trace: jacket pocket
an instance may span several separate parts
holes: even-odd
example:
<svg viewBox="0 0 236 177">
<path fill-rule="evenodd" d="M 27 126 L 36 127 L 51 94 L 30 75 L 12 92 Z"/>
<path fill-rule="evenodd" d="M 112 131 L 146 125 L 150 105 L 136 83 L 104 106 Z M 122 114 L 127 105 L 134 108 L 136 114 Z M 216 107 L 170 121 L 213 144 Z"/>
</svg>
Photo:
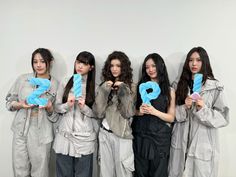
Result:
<svg viewBox="0 0 236 177">
<path fill-rule="evenodd" d="M 189 127 L 188 124 L 190 122 L 176 122 L 173 128 L 172 132 L 171 143 L 171 147 L 177 149 L 185 149 L 187 144 L 188 134 Z"/>
<path fill-rule="evenodd" d="M 120 158 L 123 166 L 126 170 L 131 172 L 134 171 L 134 157 L 132 143 L 132 139 L 120 139 Z"/>
<path fill-rule="evenodd" d="M 27 114 L 25 109 L 22 109 L 18 110 L 12 123 L 12 130 L 18 134 L 21 135 L 23 135 L 25 128 L 25 126 L 27 118 Z"/>
<path fill-rule="evenodd" d="M 211 160 L 213 155 L 213 151 L 212 142 L 211 142 L 209 137 L 210 135 L 208 131 L 209 130 L 203 129 L 199 130 L 198 131 L 198 132 L 195 137 L 194 137 L 190 146 L 188 156 L 191 156 L 201 160 L 207 161 Z"/>
<path fill-rule="evenodd" d="M 133 170 L 134 172 L 134 155 L 132 154 L 130 154 L 130 156 L 123 160 L 122 163 L 124 167 L 128 170 L 132 172 Z"/>
</svg>

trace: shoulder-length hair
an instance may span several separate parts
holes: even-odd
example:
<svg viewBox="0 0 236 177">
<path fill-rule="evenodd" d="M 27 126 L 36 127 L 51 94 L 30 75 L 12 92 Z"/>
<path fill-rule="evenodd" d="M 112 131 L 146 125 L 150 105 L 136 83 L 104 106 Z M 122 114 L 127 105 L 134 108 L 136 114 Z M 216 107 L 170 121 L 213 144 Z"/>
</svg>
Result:
<svg viewBox="0 0 236 177">
<path fill-rule="evenodd" d="M 34 72 L 35 72 L 33 65 L 33 61 L 36 54 L 40 54 L 44 61 L 45 61 L 46 65 L 46 69 L 48 72 L 49 74 L 51 67 L 51 61 L 55 60 L 54 59 L 53 56 L 49 50 L 45 48 L 39 48 L 35 50 L 32 54 L 31 61 L 31 65 Z"/>
<path fill-rule="evenodd" d="M 89 52 L 85 51 L 82 52 L 77 55 L 75 62 L 78 61 L 87 65 L 93 66 L 93 68 L 88 72 L 87 76 L 86 93 L 85 104 L 89 106 L 90 107 L 92 107 L 93 104 L 95 99 L 95 72 L 96 74 L 95 67 L 95 59 L 93 55 Z M 66 85 L 65 89 L 64 90 L 63 99 L 63 103 L 67 102 L 69 92 L 71 89 L 73 85 L 73 76 L 71 76 L 71 77 Z M 76 72 L 75 63 L 74 65 L 74 74 L 78 73 Z"/>
<path fill-rule="evenodd" d="M 131 67 L 131 63 L 127 55 L 124 53 L 120 51 L 115 51 L 110 54 L 105 62 L 104 66 L 102 70 L 102 80 L 103 82 L 108 81 L 110 80 L 114 82 L 115 81 L 115 77 L 112 75 L 111 70 L 111 62 L 113 59 L 117 59 L 120 61 L 121 65 L 121 73 L 119 77 L 119 81 L 121 81 L 125 83 L 131 88 L 131 83 L 133 82 L 132 77 L 133 76 L 132 73 L 133 69 Z"/>
<path fill-rule="evenodd" d="M 181 105 L 185 103 L 185 100 L 188 94 L 189 85 L 192 80 L 192 73 L 190 69 L 189 64 L 190 58 L 193 53 L 196 52 L 198 53 L 202 62 L 202 66 L 199 72 L 199 73 L 203 74 L 203 81 L 202 79 L 203 86 L 208 78 L 209 79 L 215 80 L 210 63 L 209 57 L 206 51 L 203 47 L 194 47 L 188 52 L 183 68 L 182 73 L 179 80 L 177 87 L 176 94 L 176 103 L 177 105 Z"/>
</svg>

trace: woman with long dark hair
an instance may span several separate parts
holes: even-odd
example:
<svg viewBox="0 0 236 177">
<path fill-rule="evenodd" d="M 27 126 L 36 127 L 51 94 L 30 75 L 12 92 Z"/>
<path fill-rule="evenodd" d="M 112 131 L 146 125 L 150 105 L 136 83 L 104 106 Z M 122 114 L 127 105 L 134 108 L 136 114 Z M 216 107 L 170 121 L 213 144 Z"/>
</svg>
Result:
<svg viewBox="0 0 236 177">
<path fill-rule="evenodd" d="M 137 97 L 136 108 L 137 112 L 132 124 L 132 128 L 134 137 L 133 144 L 135 160 L 135 170 L 134 177 L 166 177 L 168 176 L 167 172 L 169 153 L 171 138 L 172 125 L 170 124 L 174 121 L 175 107 L 175 95 L 174 91 L 170 86 L 167 70 L 164 61 L 160 55 L 156 53 L 152 53 L 147 56 L 144 60 L 142 67 L 142 75 L 140 80 L 138 84 L 138 91 L 141 84 L 150 81 L 157 83 L 159 85 L 161 92 L 157 98 L 150 101 L 150 105 L 142 103 L 141 96 L 139 92 L 137 92 Z"/>
<path fill-rule="evenodd" d="M 60 114 L 58 125 L 56 129 L 56 135 L 53 147 L 56 153 L 56 169 L 57 177 L 92 177 L 93 163 L 93 154 L 95 149 L 96 135 L 96 129 L 93 122 L 94 115 L 91 107 L 93 104 L 95 97 L 95 57 L 89 52 L 85 51 L 80 53 L 76 58 L 74 65 L 74 74 L 80 74 L 82 78 L 81 83 L 82 96 L 76 101 L 73 88 L 73 76 L 62 81 L 59 86 L 57 94 L 55 111 Z"/>
<path fill-rule="evenodd" d="M 44 48 L 37 48 L 32 54 L 31 62 L 33 73 L 25 74 L 18 77 L 16 81 L 10 90 L 6 98 L 6 106 L 9 111 L 16 111 L 15 119 L 12 124 L 12 129 L 14 133 L 13 137 L 12 152 L 14 177 L 24 176 L 45 177 L 49 177 L 49 165 L 51 145 L 53 140 L 53 128 L 52 124 L 57 120 L 57 114 L 54 113 L 53 108 L 53 104 L 55 100 L 58 83 L 57 81 L 50 73 L 52 62 L 54 58 L 49 50 Z M 43 79 L 49 79 L 51 84 L 50 88 L 41 94 L 40 97 L 48 99 L 47 105 L 43 106 L 33 105 L 27 102 L 28 96 L 32 95 L 32 92 L 36 90 L 38 86 L 31 85 L 29 81 L 30 78 Z"/>
<path fill-rule="evenodd" d="M 217 177 L 218 161 L 219 155 L 218 132 L 218 128 L 226 126 L 229 120 L 229 109 L 224 100 L 222 84 L 217 80 L 214 77 L 210 63 L 209 57 L 205 49 L 201 47 L 194 47 L 188 53 L 184 64 L 182 73 L 178 83 L 175 82 L 173 85 L 176 89 L 176 119 L 173 131 L 171 146 L 169 166 L 169 177 L 184 177 L 182 176 L 191 177 Z M 194 76 L 199 73 L 202 74 L 202 87 L 198 98 L 194 98 L 192 95 L 194 88 Z"/>
<path fill-rule="evenodd" d="M 100 167 L 100 177 L 131 177 L 134 170 L 132 142 L 132 138 L 133 138 L 130 125 L 132 116 L 133 116 L 135 111 L 134 106 L 134 90 L 135 86 L 132 82 L 132 70 L 130 61 L 126 54 L 119 51 L 115 51 L 109 55 L 106 61 L 102 71 L 102 79 L 103 81 L 98 89 L 98 91 L 95 100 L 94 109 L 97 114 L 98 118 L 103 119 L 99 133 L 99 143 Z"/>
</svg>

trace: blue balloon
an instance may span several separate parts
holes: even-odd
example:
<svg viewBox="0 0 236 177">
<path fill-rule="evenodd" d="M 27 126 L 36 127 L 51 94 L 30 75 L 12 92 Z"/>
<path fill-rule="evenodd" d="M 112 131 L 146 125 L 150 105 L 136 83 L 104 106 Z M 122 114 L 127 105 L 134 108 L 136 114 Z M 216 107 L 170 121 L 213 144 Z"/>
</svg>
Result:
<svg viewBox="0 0 236 177">
<path fill-rule="evenodd" d="M 157 98 L 160 95 L 161 91 L 159 86 L 158 83 L 152 81 L 148 81 L 148 82 L 140 84 L 139 88 L 139 92 L 141 96 L 141 98 L 143 102 L 143 103 L 147 104 L 151 104 L 150 101 Z M 150 93 L 147 93 L 148 88 L 149 89 L 150 89 L 154 90 Z"/>
</svg>

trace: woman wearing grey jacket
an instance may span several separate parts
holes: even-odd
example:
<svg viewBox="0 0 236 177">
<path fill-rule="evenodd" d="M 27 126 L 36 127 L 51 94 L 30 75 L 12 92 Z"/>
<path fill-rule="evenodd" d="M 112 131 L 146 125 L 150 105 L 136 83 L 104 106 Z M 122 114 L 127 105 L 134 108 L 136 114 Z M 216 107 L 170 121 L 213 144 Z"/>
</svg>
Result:
<svg viewBox="0 0 236 177">
<path fill-rule="evenodd" d="M 223 86 L 214 77 L 207 52 L 201 47 L 195 47 L 189 51 L 186 59 L 180 79 L 178 83 L 174 83 L 174 87 L 176 88 L 176 121 L 173 129 L 170 154 L 169 167 L 169 177 L 217 177 L 218 162 L 219 156 L 218 128 L 226 126 L 229 121 L 229 109 L 224 101 Z M 202 87 L 199 98 L 195 99 L 190 95 L 193 91 L 193 78 L 196 73 L 201 73 L 203 76 L 202 83 Z"/>
<path fill-rule="evenodd" d="M 132 145 L 132 133 L 130 125 L 131 123 L 131 117 L 135 114 L 134 100 L 135 96 L 135 92 L 133 88 L 135 88 L 134 84 L 132 84 L 132 71 L 131 64 L 128 58 L 125 53 L 119 51 L 115 51 L 109 55 L 106 61 L 102 71 L 103 82 L 98 89 L 97 94 L 95 100 L 94 109 L 97 114 L 97 117 L 103 119 L 99 133 L 99 143 L 100 165 L 100 177 L 131 177 L 134 170 L 134 159 Z"/>
<path fill-rule="evenodd" d="M 75 95 L 73 87 L 73 76 L 69 78 L 62 80 L 59 86 L 56 99 L 56 104 L 55 108 L 56 112 L 60 114 L 59 118 L 58 125 L 56 129 L 56 136 L 54 142 L 53 148 L 56 153 L 56 171 L 57 177 L 92 177 L 93 163 L 93 154 L 95 149 L 95 145 L 97 136 L 96 134 L 97 132 L 96 121 L 92 119 L 95 117 L 91 108 L 93 104 L 95 95 L 95 58 L 90 52 L 84 51 L 77 56 L 74 65 L 74 74 L 80 74 L 82 79 L 81 82 L 81 88 L 82 96 L 77 100 L 75 100 Z"/>
<path fill-rule="evenodd" d="M 53 107 L 52 105 L 55 99 L 58 82 L 50 74 L 50 68 L 53 57 L 49 50 L 43 48 L 39 48 L 33 52 L 31 62 L 34 73 L 21 75 L 16 81 L 12 87 L 7 95 L 6 100 L 6 106 L 9 111 L 16 111 L 15 119 L 12 124 L 12 129 L 14 133 L 13 138 L 13 155 L 12 153 L 13 161 L 13 169 L 15 177 L 29 176 L 40 177 L 49 177 L 49 164 L 51 144 L 53 140 L 53 132 L 52 123 L 56 121 L 57 115 L 53 111 Z M 36 88 L 29 83 L 29 79 L 33 77 L 50 79 L 51 85 L 50 90 L 40 96 L 48 99 L 48 103 L 45 107 L 41 107 L 27 104 L 26 99 Z"/>
</svg>

